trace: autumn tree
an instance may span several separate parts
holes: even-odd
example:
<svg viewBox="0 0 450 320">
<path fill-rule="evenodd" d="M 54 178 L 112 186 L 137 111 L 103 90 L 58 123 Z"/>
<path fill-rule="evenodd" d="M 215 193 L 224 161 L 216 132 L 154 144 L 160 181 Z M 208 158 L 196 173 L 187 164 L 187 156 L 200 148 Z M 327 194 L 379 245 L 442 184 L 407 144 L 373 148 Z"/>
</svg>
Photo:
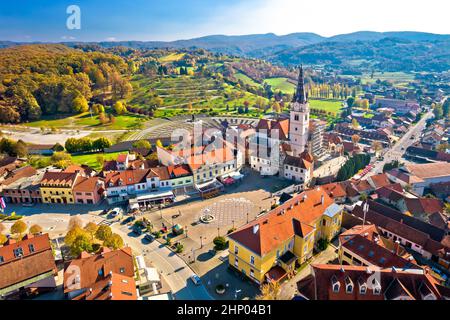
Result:
<svg viewBox="0 0 450 320">
<path fill-rule="evenodd" d="M 43 230 L 41 226 L 37 224 L 35 224 L 30 227 L 29 232 L 34 235 L 36 235 L 41 234 Z"/>
<path fill-rule="evenodd" d="M 274 281 L 271 281 L 271 282 L 263 284 L 261 287 L 261 294 L 256 297 L 257 300 L 277 300 L 279 297 L 280 292 L 281 288 L 279 283 Z"/>
<path fill-rule="evenodd" d="M 360 136 L 356 134 L 353 134 L 351 138 L 353 143 L 356 144 L 360 141 Z"/>
<path fill-rule="evenodd" d="M 91 236 L 91 240 L 94 240 L 95 235 L 98 229 L 98 225 L 93 222 L 89 222 L 84 228 L 85 231 Z"/>
<path fill-rule="evenodd" d="M 27 227 L 26 223 L 20 220 L 18 221 L 16 221 L 11 227 L 10 232 L 15 235 L 17 239 L 22 239 L 23 234 L 27 231 Z"/>
<path fill-rule="evenodd" d="M 137 140 L 139 141 L 134 142 L 132 146 L 135 148 L 138 148 L 151 149 L 151 145 L 149 141 L 147 140 L 143 139 L 141 140 Z"/>
<path fill-rule="evenodd" d="M 8 240 L 6 236 L 5 235 L 0 233 L 0 245 L 2 245 Z"/>
<path fill-rule="evenodd" d="M 78 96 L 74 98 L 72 103 L 73 103 L 72 107 L 73 111 L 77 112 L 78 113 L 82 113 L 88 111 L 89 108 L 88 103 L 85 97 L 81 95 Z"/>
<path fill-rule="evenodd" d="M 114 250 L 122 248 L 124 244 L 123 240 L 118 234 L 112 233 L 111 235 L 107 237 L 103 243 L 103 245 L 109 248 Z"/>
<path fill-rule="evenodd" d="M 95 237 L 100 240 L 104 241 L 112 236 L 112 231 L 110 227 L 105 225 L 100 225 L 102 226 L 99 226 L 95 234 Z"/>
<path fill-rule="evenodd" d="M 127 110 L 123 103 L 121 101 L 117 101 L 114 105 L 113 107 L 114 109 L 114 113 L 115 111 L 116 115 L 120 115 L 124 114 Z"/>
<path fill-rule="evenodd" d="M 355 119 L 357 118 L 353 118 L 352 121 L 352 126 L 354 129 L 358 129 L 360 126 L 357 120 Z"/>
<path fill-rule="evenodd" d="M 68 224 L 68 228 L 69 230 L 74 228 L 75 227 L 83 228 L 83 223 L 80 217 L 76 216 L 72 217 L 71 217 Z"/>
</svg>

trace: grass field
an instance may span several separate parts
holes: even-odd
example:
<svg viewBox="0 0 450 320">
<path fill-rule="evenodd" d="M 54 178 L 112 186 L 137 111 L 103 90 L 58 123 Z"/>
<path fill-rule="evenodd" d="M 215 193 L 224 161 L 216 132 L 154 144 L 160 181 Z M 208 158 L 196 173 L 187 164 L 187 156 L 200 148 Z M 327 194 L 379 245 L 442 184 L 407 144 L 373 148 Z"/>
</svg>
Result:
<svg viewBox="0 0 450 320">
<path fill-rule="evenodd" d="M 264 80 L 264 82 L 272 86 L 273 91 L 281 91 L 284 93 L 293 94 L 295 90 L 295 86 L 293 83 L 289 82 L 287 78 L 281 77 L 277 78 L 268 78 Z"/>
<path fill-rule="evenodd" d="M 160 58 L 159 59 L 160 62 L 163 63 L 167 63 L 180 60 L 184 57 L 185 53 L 171 53 L 167 55 Z"/>
<path fill-rule="evenodd" d="M 146 118 L 144 116 L 129 114 L 115 116 L 115 120 L 114 123 L 110 123 L 102 124 L 99 119 L 98 115 L 92 115 L 88 112 L 85 113 L 58 118 L 54 117 L 46 117 L 41 120 L 27 123 L 26 125 L 32 127 L 39 128 L 43 127 L 48 128 L 52 127 L 66 129 L 82 129 L 82 128 L 98 130 L 119 130 L 136 129 L 140 127 L 140 126 Z"/>
<path fill-rule="evenodd" d="M 261 85 L 246 75 L 240 72 L 235 74 L 235 78 L 242 81 L 245 84 L 256 87 L 260 87 Z"/>
<path fill-rule="evenodd" d="M 329 99 L 330 100 L 320 100 L 310 99 L 309 102 L 311 108 L 322 110 L 326 110 L 327 112 L 331 112 L 337 115 L 342 107 L 342 101 Z"/>
<path fill-rule="evenodd" d="M 72 162 L 79 165 L 87 165 L 92 168 L 98 171 L 102 169 L 102 165 L 98 163 L 97 158 L 99 156 L 103 156 L 104 160 L 112 160 L 117 159 L 118 154 L 122 153 L 124 152 L 117 152 L 115 153 L 97 153 L 81 155 L 76 155 L 72 156 Z"/>
</svg>

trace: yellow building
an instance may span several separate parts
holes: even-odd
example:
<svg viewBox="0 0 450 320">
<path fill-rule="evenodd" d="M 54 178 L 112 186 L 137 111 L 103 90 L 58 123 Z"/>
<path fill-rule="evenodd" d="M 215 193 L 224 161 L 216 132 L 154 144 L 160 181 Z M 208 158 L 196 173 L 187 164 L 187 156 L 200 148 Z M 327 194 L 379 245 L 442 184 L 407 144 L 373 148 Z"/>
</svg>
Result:
<svg viewBox="0 0 450 320">
<path fill-rule="evenodd" d="M 254 221 L 246 225 L 229 235 L 229 265 L 259 284 L 268 281 L 279 281 L 287 276 L 291 276 L 296 267 L 312 257 L 314 247 L 320 239 L 330 240 L 336 236 L 340 230 L 342 218 L 342 207 L 338 205 L 320 187 L 302 193 Z"/>
<path fill-rule="evenodd" d="M 73 191 L 73 187 L 81 173 L 78 172 L 45 172 L 40 184 L 40 192 L 42 199 L 42 203 L 52 203 L 71 204 L 75 203 L 74 198 Z"/>
</svg>

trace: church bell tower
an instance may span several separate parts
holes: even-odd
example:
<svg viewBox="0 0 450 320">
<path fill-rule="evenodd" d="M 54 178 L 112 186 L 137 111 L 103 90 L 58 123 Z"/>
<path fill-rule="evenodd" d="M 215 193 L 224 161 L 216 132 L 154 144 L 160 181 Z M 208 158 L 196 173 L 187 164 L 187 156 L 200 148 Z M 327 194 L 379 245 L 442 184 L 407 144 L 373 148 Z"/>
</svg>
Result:
<svg viewBox="0 0 450 320">
<path fill-rule="evenodd" d="M 306 147 L 308 141 L 309 127 L 309 104 L 305 92 L 304 84 L 303 67 L 300 65 L 299 76 L 296 91 L 291 104 L 290 113 L 289 134 L 289 138 L 293 156 L 298 156 L 303 153 Z"/>
</svg>

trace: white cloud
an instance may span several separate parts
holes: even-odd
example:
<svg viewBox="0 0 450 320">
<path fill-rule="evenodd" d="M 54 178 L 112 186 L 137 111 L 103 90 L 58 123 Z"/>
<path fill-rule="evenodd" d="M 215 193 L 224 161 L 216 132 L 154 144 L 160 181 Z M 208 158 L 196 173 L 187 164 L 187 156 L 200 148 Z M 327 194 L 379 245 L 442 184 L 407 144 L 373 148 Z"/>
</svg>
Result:
<svg viewBox="0 0 450 320">
<path fill-rule="evenodd" d="M 117 38 L 115 37 L 108 37 L 104 40 L 107 41 L 111 41 L 109 42 L 117 41 Z"/>
<path fill-rule="evenodd" d="M 61 39 L 64 40 L 75 40 L 76 38 L 77 37 L 69 36 L 61 36 Z"/>
<path fill-rule="evenodd" d="M 223 8 L 212 14 L 208 22 L 192 31 L 195 35 L 214 34 L 243 34 L 272 32 L 278 34 L 285 34 L 295 32 L 312 32 L 327 36 L 364 30 L 377 31 L 418 31 L 438 33 L 450 33 L 450 26 L 448 22 L 449 2 L 440 0 L 382 0 L 372 1 L 350 0 L 276 0 L 254 0 L 241 3 L 233 7 Z"/>
</svg>

